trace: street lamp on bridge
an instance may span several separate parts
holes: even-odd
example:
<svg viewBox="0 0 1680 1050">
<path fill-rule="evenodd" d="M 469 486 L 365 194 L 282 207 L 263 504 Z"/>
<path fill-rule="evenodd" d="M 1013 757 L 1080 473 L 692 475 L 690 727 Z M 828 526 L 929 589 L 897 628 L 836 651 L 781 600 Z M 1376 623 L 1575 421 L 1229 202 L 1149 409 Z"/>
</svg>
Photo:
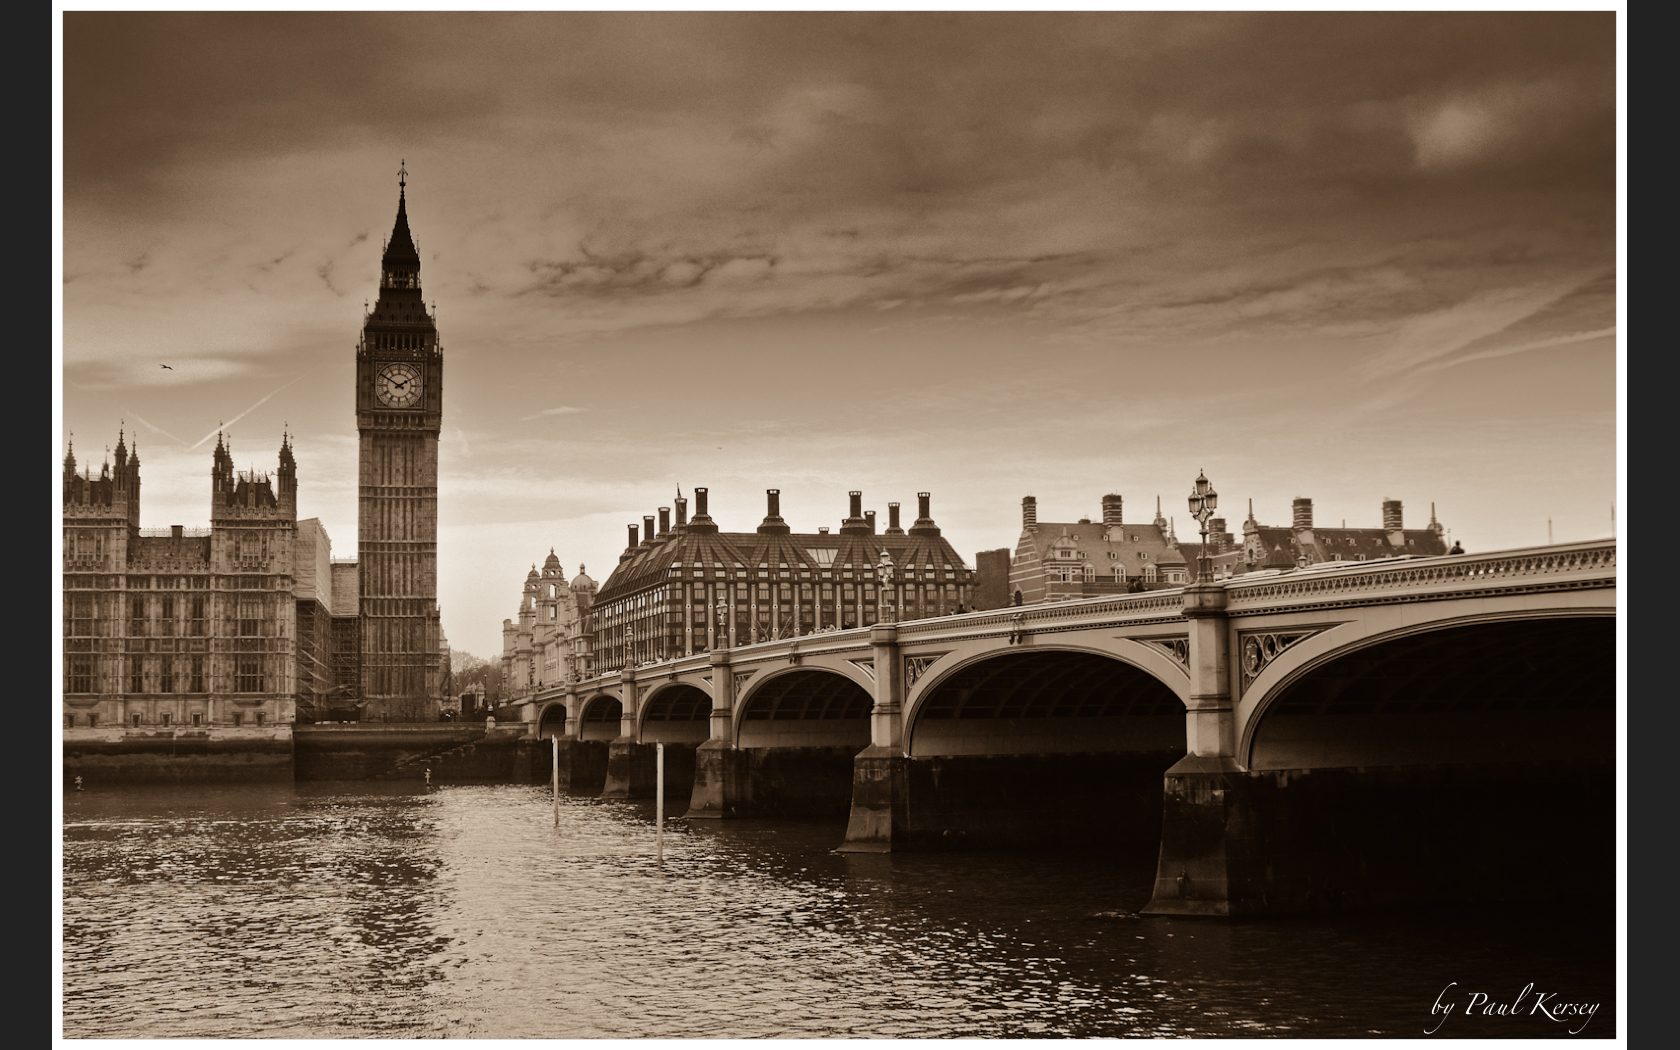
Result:
<svg viewBox="0 0 1680 1050">
<path fill-rule="evenodd" d="M 1201 549 L 1198 561 L 1198 581 L 1205 581 L 1211 578 L 1211 562 L 1208 556 L 1208 522 L 1215 512 L 1217 505 L 1217 494 L 1206 477 L 1204 472 L 1200 471 L 1188 500 L 1191 514 L 1200 524 L 1201 534 Z"/>
<path fill-rule="evenodd" d="M 895 622 L 895 608 L 893 584 L 894 565 L 887 550 L 882 548 L 876 568 L 879 590 L 880 622 L 889 623 Z"/>
<path fill-rule="evenodd" d="M 717 638 L 714 648 L 729 648 L 727 623 L 730 609 L 730 601 L 726 593 L 721 593 L 715 607 L 717 614 Z M 727 583 L 723 587 L 727 588 Z"/>
</svg>

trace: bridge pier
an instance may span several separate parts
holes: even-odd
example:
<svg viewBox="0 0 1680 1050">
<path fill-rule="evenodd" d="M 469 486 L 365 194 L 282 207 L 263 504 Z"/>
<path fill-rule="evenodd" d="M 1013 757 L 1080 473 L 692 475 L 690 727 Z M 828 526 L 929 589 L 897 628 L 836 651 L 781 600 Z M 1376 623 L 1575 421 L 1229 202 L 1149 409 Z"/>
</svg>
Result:
<svg viewBox="0 0 1680 1050">
<path fill-rule="evenodd" d="M 1245 771 L 1223 760 L 1187 758 L 1167 773 L 1159 874 L 1145 914 L 1237 916 L 1422 904 L 1498 903 L 1562 896 L 1595 896 L 1615 891 L 1615 762 L 1595 760 Z"/>
<path fill-rule="evenodd" d="M 898 648 L 898 630 L 895 624 L 878 624 L 871 628 L 874 677 L 874 704 L 870 715 L 871 744 L 853 759 L 853 792 L 847 831 L 839 852 L 886 852 L 908 844 L 909 822 L 908 760 L 903 751 L 902 709 L 906 691 L 904 671 Z"/>
<path fill-rule="evenodd" d="M 728 649 L 716 649 L 709 654 L 712 700 L 709 723 L 709 738 L 696 750 L 693 788 L 688 817 L 719 818 L 739 816 L 738 808 L 742 794 L 739 772 L 739 758 L 734 748 L 734 720 L 735 690 Z"/>
</svg>

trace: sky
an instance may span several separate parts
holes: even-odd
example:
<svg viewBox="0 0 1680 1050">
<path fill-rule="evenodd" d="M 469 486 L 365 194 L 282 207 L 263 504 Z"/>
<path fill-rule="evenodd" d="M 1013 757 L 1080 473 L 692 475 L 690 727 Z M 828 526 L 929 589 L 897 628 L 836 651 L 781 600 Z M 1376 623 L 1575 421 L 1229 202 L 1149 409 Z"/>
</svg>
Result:
<svg viewBox="0 0 1680 1050">
<path fill-rule="evenodd" d="M 1618 302 L 1616 16 L 1612 12 L 1170 13 L 65 13 L 63 23 L 61 457 L 68 441 L 95 470 L 122 430 L 142 454 L 143 527 L 208 525 L 210 452 L 222 429 L 240 469 L 274 470 L 283 428 L 295 435 L 300 517 L 320 517 L 340 558 L 356 554 L 354 347 L 396 212 L 398 165 L 445 356 L 439 492 L 439 606 L 452 647 L 493 658 L 529 567 L 549 554 L 603 582 L 632 524 L 703 485 L 724 530 L 756 528 L 772 487 L 796 532 L 838 527 L 853 488 L 879 513 L 931 491 L 933 516 L 962 555 L 1015 545 L 1026 494 L 1047 522 L 1100 517 L 1102 494 L 1122 493 L 1128 521 L 1164 513 L 1194 539 L 1185 499 L 1199 470 L 1213 481 L 1233 532 L 1252 506 L 1262 524 L 1288 524 L 1293 497 L 1312 497 L 1318 523 L 1377 527 L 1383 499 L 1402 499 L 1408 527 L 1437 517 L 1472 552 L 1610 536 L 1617 481 Z"/>
</svg>

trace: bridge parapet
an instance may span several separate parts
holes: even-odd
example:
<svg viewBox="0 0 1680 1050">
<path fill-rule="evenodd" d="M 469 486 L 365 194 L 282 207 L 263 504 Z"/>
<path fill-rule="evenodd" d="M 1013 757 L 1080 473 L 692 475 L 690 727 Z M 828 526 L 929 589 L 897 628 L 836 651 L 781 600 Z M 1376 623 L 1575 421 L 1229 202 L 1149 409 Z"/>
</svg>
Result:
<svg viewBox="0 0 1680 1050">
<path fill-rule="evenodd" d="M 1387 563 L 1329 563 L 1304 570 L 1287 571 L 1262 579 L 1241 578 L 1225 581 L 1230 615 L 1280 609 L 1331 608 L 1341 606 L 1468 597 L 1481 594 L 1613 586 L 1617 576 L 1617 543 L 1608 540 L 1465 555 L 1454 555 L 1398 560 Z"/>
</svg>

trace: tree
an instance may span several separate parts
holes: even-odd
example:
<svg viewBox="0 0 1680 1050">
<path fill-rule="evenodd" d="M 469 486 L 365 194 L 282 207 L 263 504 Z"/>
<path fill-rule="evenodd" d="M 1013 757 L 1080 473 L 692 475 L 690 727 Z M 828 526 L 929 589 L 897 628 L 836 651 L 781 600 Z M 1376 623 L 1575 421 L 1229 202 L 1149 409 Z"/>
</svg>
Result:
<svg viewBox="0 0 1680 1050">
<path fill-rule="evenodd" d="M 499 657 L 492 660 L 483 659 L 461 650 L 451 649 L 451 664 L 453 675 L 453 694 L 458 695 L 473 691 L 475 686 L 483 685 L 486 702 L 493 706 L 499 702 L 501 694 L 501 662 Z"/>
</svg>

